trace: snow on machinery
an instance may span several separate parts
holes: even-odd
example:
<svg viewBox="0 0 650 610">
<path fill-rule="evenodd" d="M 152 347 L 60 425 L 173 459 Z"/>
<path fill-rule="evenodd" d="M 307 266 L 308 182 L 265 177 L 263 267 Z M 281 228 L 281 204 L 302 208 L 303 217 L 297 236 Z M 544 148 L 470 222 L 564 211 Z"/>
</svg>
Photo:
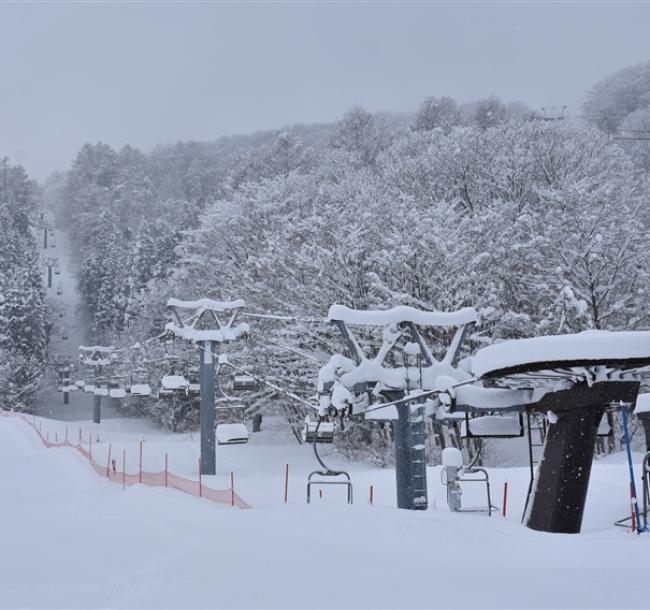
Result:
<svg viewBox="0 0 650 610">
<path fill-rule="evenodd" d="M 348 355 L 334 354 L 319 373 L 319 416 L 359 416 L 394 420 L 398 507 L 416 509 L 427 508 L 423 423 L 425 415 L 440 423 L 453 419 L 464 421 L 467 436 L 522 436 L 520 413 L 548 414 L 550 424 L 542 462 L 537 473 L 539 483 L 529 505 L 525 524 L 534 529 L 555 532 L 579 532 L 581 523 L 596 436 L 606 405 L 623 402 L 633 406 L 641 383 L 650 377 L 650 332 L 619 332 L 588 331 L 580 334 L 507 341 L 487 347 L 458 363 L 458 351 L 477 314 L 471 308 L 452 313 L 423 312 L 405 306 L 385 311 L 356 311 L 335 304 L 327 317 L 339 327 L 348 348 Z M 444 357 L 436 361 L 417 327 L 454 326 L 458 328 Z M 349 327 L 354 325 L 383 327 L 382 342 L 373 358 L 367 357 Z M 567 443 L 571 450 L 562 450 Z"/>
<path fill-rule="evenodd" d="M 234 341 L 246 336 L 249 328 L 247 323 L 235 324 L 240 311 L 244 306 L 244 301 L 238 300 L 225 302 L 208 299 L 202 299 L 194 301 L 184 301 L 172 298 L 166 303 L 173 319 L 164 328 L 175 336 L 198 346 L 200 358 L 200 415 L 201 437 L 201 474 L 216 474 L 215 413 L 215 394 L 218 387 L 218 379 L 215 368 L 215 358 L 217 345 Z M 186 319 L 182 312 L 190 312 Z"/>
</svg>

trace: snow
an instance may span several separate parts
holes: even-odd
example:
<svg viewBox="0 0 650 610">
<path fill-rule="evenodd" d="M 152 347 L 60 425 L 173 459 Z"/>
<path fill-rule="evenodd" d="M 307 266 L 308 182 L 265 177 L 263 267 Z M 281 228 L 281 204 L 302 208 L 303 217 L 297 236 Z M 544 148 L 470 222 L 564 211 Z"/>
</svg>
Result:
<svg viewBox="0 0 650 610">
<path fill-rule="evenodd" d="M 230 301 L 219 301 L 206 298 L 190 301 L 186 301 L 173 298 L 169 298 L 167 302 L 167 307 L 172 307 L 186 309 L 199 309 L 217 311 L 224 311 L 241 308 L 245 307 L 245 301 L 241 299 Z"/>
<path fill-rule="evenodd" d="M 463 460 L 462 455 L 459 449 L 452 447 L 448 447 L 444 449 L 443 448 L 441 457 L 443 466 L 450 467 L 462 468 L 463 464 Z"/>
<path fill-rule="evenodd" d="M 504 416 L 486 415 L 472 418 L 469 419 L 469 433 L 475 436 L 518 436 L 522 434 L 521 422 L 518 416 Z M 466 421 L 461 422 L 461 436 L 466 436 Z"/>
<path fill-rule="evenodd" d="M 111 398 L 116 398 L 118 399 L 125 398 L 127 394 L 125 389 L 121 388 L 114 388 L 110 389 L 109 394 Z"/>
<path fill-rule="evenodd" d="M 249 438 L 249 433 L 244 423 L 235 423 L 233 424 L 219 424 L 216 428 L 216 439 L 219 444 L 225 444 L 235 442 L 247 442 Z"/>
<path fill-rule="evenodd" d="M 184 390 L 188 387 L 188 383 L 185 377 L 176 375 L 168 375 L 162 377 L 161 381 L 161 385 L 163 389 L 170 390 Z"/>
<path fill-rule="evenodd" d="M 620 332 L 598 331 L 586 331 L 578 334 L 543 336 L 526 339 L 504 341 L 478 350 L 472 361 L 472 373 L 479 377 L 501 370 L 524 365 L 544 365 L 553 363 L 553 368 L 565 363 L 595 363 L 634 360 L 639 360 L 650 364 L 650 331 L 630 331 Z M 530 366 L 536 369 L 540 366 Z"/>
<path fill-rule="evenodd" d="M 642 393 L 638 395 L 636 403 L 635 413 L 645 413 L 650 412 L 650 393 Z"/>
<path fill-rule="evenodd" d="M 147 384 L 131 384 L 131 395 L 149 396 L 152 392 L 151 387 Z"/>
<path fill-rule="evenodd" d="M 647 561 L 650 537 L 630 535 L 611 524 L 629 512 L 627 467 L 622 453 L 594 463 L 585 516 L 584 533 L 573 537 L 531 531 L 519 525 L 528 479 L 527 468 L 489 468 L 495 502 L 508 479 L 508 517 L 450 513 L 438 467 L 429 467 L 430 510 L 408 512 L 394 509 L 394 470 L 341 462 L 329 447 L 318 448 L 336 468 L 347 467 L 355 486 L 355 504 L 347 507 L 343 492 L 328 487 L 322 498 L 305 505 L 305 477 L 316 466 L 311 446 L 298 446 L 278 427 L 252 436 L 249 444 L 217 447 L 217 474 L 218 488 L 228 487 L 229 472 L 234 470 L 236 491 L 254 506 L 250 511 L 235 510 L 168 489 L 136 485 L 125 490 L 95 474 L 73 449 L 43 449 L 28 425 L 13 418 L 0 418 L 0 539 L 0 607 L 7 608 L 418 608 L 647 608 Z M 83 422 L 84 431 L 102 435 L 96 449 L 105 457 L 109 440 L 119 461 L 125 447 L 129 464 L 137 467 L 137 443 L 145 436 L 145 466 L 158 470 L 168 450 L 172 471 L 197 470 L 198 438 L 160 433 L 140 420 L 108 420 L 99 425 Z M 483 502 L 482 490 L 463 486 L 463 504 L 468 507 Z M 283 504 L 284 464 L 290 462 L 289 503 Z M 408 587 L 386 586 L 376 579 L 388 573 L 392 582 L 414 583 Z M 63 423 L 37 419 L 45 426 L 63 432 Z M 444 575 L 444 586 L 431 586 L 431 574 Z M 366 500 L 370 484 L 374 486 L 374 506 Z"/>
<path fill-rule="evenodd" d="M 463 308 L 455 312 L 432 312 L 420 310 L 407 306 L 400 306 L 386 310 L 355 310 L 342 305 L 335 304 L 330 307 L 327 318 L 329 320 L 342 321 L 349 324 L 370 325 L 383 325 L 396 324 L 402 322 L 410 322 L 424 326 L 456 326 L 476 322 L 478 315 L 475 309 L 470 307 Z"/>
<path fill-rule="evenodd" d="M 204 342 L 211 341 L 220 343 L 228 341 L 233 341 L 241 337 L 241 335 L 249 332 L 249 325 L 246 323 L 241 323 L 236 326 L 231 327 L 227 326 L 217 329 L 204 330 L 196 329 L 190 326 L 185 326 L 181 327 L 171 322 L 166 324 L 165 328 L 180 338 L 193 342 Z"/>
</svg>

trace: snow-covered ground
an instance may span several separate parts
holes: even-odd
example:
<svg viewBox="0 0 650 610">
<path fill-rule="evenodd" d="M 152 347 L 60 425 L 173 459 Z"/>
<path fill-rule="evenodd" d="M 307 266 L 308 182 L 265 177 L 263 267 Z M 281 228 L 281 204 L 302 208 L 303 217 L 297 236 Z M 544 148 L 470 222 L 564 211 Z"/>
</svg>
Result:
<svg viewBox="0 0 650 610">
<path fill-rule="evenodd" d="M 310 448 L 295 445 L 279 422 L 265 421 L 265 431 L 254 435 L 248 445 L 218 446 L 218 475 L 204 480 L 214 488 L 228 487 L 229 472 L 234 471 L 236 490 L 254 509 L 238 510 L 167 489 L 136 486 L 125 489 L 96 475 L 79 453 L 69 448 L 44 449 L 30 425 L 13 417 L 0 418 L 0 541 L 0 607 L 280 607 L 295 608 L 350 607 L 641 608 L 650 606 L 647 578 L 650 536 L 635 536 L 611 524 L 628 512 L 626 465 L 621 454 L 595 462 L 582 535 L 550 535 L 525 529 L 519 523 L 527 480 L 526 468 L 490 469 L 495 503 L 500 505 L 503 481 L 509 480 L 509 516 L 449 513 L 437 467 L 429 469 L 431 508 L 424 512 L 398 511 L 394 506 L 394 472 L 359 464 L 349 467 L 355 486 L 355 504 L 349 507 L 330 487 L 310 505 L 305 505 L 305 476 L 316 467 Z M 144 438 L 145 470 L 160 470 L 166 451 L 172 472 L 195 477 L 198 454 L 198 437 L 166 434 L 139 420 L 108 420 L 97 426 L 86 421 L 77 423 L 35 419 L 45 431 L 75 438 L 78 426 L 100 440 L 92 448 L 97 460 L 110 442 L 117 457 L 126 448 L 128 470 L 136 468 L 138 443 Z M 479 504 L 482 490 L 466 486 L 465 504 Z M 284 464 L 290 463 L 289 504 L 283 504 Z M 370 484 L 375 487 L 375 503 L 370 507 L 367 498 Z M 329 456 L 335 467 L 345 463 Z"/>
</svg>

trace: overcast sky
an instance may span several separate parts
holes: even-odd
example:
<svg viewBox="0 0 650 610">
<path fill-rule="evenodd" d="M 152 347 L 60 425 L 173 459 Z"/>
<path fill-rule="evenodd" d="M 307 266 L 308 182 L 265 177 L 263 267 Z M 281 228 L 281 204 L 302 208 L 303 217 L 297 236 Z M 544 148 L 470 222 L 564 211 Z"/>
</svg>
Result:
<svg viewBox="0 0 650 610">
<path fill-rule="evenodd" d="M 587 90 L 601 78 L 625 66 L 650 59 L 650 3 L 369 3 L 64 3 L 0 3 L 0 153 L 21 164 L 38 180 L 53 171 L 67 168 L 84 141 L 104 141 L 118 148 L 127 142 L 148 151 L 156 144 L 185 139 L 212 139 L 220 135 L 279 127 L 296 122 L 321 122 L 335 120 L 356 103 L 371 110 L 414 111 L 426 95 L 450 95 L 463 102 L 495 94 L 506 100 L 520 100 L 534 107 L 567 104 L 575 113 Z"/>
</svg>

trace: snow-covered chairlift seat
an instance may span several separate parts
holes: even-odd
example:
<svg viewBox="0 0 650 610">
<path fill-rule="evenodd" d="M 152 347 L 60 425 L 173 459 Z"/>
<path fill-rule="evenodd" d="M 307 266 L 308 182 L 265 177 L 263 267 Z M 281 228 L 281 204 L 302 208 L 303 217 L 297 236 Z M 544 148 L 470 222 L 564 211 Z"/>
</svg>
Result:
<svg viewBox="0 0 650 610">
<path fill-rule="evenodd" d="M 167 375 L 162 377 L 161 382 L 161 389 L 173 392 L 185 392 L 189 385 L 187 380 L 184 376 L 176 375 Z"/>
<path fill-rule="evenodd" d="M 309 443 L 313 443 L 315 441 L 319 443 L 332 443 L 334 438 L 334 422 L 321 422 L 319 427 L 317 421 L 306 421 L 302 431 L 302 437 L 304 442 Z"/>
<path fill-rule="evenodd" d="M 125 389 L 123 388 L 111 388 L 109 392 L 109 394 L 111 398 L 120 399 L 125 398 L 127 394 Z"/>
<path fill-rule="evenodd" d="M 234 423 L 232 424 L 220 424 L 216 426 L 216 440 L 219 445 L 244 444 L 249 441 L 249 433 L 244 423 Z"/>
<path fill-rule="evenodd" d="M 137 396 L 151 396 L 152 392 L 150 385 L 145 383 L 137 383 L 131 385 L 130 391 L 132 395 Z"/>
<path fill-rule="evenodd" d="M 520 413 L 513 415 L 484 415 L 472 417 L 466 412 L 464 421 L 461 424 L 461 437 L 466 438 L 518 438 L 524 435 L 523 419 Z"/>
</svg>

